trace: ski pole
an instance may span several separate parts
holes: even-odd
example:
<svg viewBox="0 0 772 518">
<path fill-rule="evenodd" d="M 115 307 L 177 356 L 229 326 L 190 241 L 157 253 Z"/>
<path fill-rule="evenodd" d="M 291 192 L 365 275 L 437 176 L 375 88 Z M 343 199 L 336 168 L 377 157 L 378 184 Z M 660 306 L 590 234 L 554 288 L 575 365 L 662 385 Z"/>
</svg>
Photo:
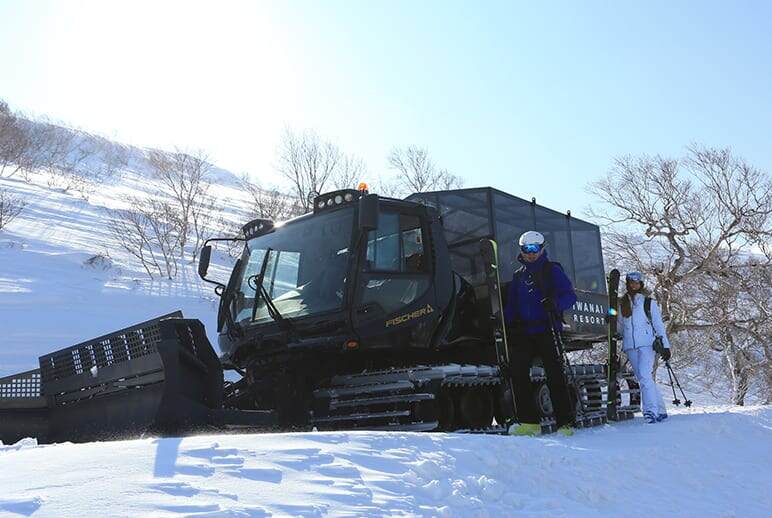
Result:
<svg viewBox="0 0 772 518">
<path fill-rule="evenodd" d="M 675 389 L 675 384 L 673 380 L 673 377 L 671 373 L 672 371 L 670 367 L 668 362 L 664 362 L 666 363 L 666 370 L 668 374 L 669 379 L 671 388 L 673 393 L 673 399 L 672 403 L 677 406 L 680 405 L 681 402 L 677 397 Z"/>
<path fill-rule="evenodd" d="M 692 404 L 692 401 L 687 398 L 681 385 L 675 373 L 669 363 L 669 361 L 665 361 L 666 365 L 669 371 L 672 372 L 672 375 L 675 380 L 675 382 L 679 389 L 684 399 L 684 406 L 689 408 Z"/>
</svg>

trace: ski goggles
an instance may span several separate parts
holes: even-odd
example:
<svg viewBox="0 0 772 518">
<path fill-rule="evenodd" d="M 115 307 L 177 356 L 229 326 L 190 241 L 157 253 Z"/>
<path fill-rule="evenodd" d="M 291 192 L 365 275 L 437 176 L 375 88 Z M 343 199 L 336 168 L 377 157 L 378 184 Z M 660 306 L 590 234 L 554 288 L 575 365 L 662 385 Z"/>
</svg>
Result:
<svg viewBox="0 0 772 518">
<path fill-rule="evenodd" d="M 643 278 L 642 274 L 639 272 L 631 272 L 626 275 L 626 279 L 627 281 L 638 282 L 642 282 Z"/>
<path fill-rule="evenodd" d="M 536 244 L 527 244 L 520 247 L 520 248 L 523 253 L 537 253 L 542 250 L 543 246 L 544 245 Z"/>
</svg>

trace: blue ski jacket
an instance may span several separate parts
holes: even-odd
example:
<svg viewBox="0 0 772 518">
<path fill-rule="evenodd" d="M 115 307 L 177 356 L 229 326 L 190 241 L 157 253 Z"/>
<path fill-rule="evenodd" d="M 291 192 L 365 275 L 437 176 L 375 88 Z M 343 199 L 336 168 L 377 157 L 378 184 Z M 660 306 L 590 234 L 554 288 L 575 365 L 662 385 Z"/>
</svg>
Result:
<svg viewBox="0 0 772 518">
<path fill-rule="evenodd" d="M 549 320 L 541 301 L 545 297 L 533 282 L 531 277 L 542 275 L 545 262 L 549 260 L 546 251 L 534 263 L 526 263 L 519 254 L 518 261 L 524 265 L 525 271 L 513 274 L 513 280 L 509 287 L 507 301 L 504 310 L 504 318 L 507 323 L 517 323 L 526 334 L 535 334 L 547 331 Z M 559 313 L 569 309 L 577 300 L 572 284 L 561 268 L 557 263 L 553 263 L 548 271 L 551 278 L 543 280 L 545 290 L 552 292 L 546 295 L 554 301 Z M 556 327 L 563 324 L 556 322 Z"/>
</svg>

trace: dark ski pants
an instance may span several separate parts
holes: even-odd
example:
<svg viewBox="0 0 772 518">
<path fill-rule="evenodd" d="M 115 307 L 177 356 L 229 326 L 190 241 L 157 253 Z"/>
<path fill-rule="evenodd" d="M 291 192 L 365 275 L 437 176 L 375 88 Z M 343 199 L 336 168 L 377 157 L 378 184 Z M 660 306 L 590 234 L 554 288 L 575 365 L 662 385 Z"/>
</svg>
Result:
<svg viewBox="0 0 772 518">
<path fill-rule="evenodd" d="M 541 357 L 545 371 L 556 420 L 558 426 L 572 423 L 574 419 L 571 409 L 566 386 L 562 360 L 554 343 L 550 332 L 535 334 L 511 333 L 509 339 L 511 370 L 519 421 L 523 423 L 539 423 L 541 415 L 536 405 L 535 397 L 530 378 L 530 369 L 535 357 Z"/>
</svg>

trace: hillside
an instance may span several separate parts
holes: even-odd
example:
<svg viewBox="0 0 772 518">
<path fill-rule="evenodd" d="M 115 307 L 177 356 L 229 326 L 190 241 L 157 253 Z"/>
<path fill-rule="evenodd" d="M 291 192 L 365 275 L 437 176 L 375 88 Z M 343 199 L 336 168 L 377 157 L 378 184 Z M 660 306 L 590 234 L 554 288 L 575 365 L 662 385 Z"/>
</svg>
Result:
<svg viewBox="0 0 772 518">
<path fill-rule="evenodd" d="M 0 305 L 4 329 L 3 344 L 0 348 L 0 376 L 34 368 L 40 355 L 148 318 L 180 309 L 187 315 L 210 324 L 215 318 L 216 298 L 210 286 L 199 280 L 194 264 L 184 261 L 176 279 L 150 279 L 137 260 L 121 249 L 108 227 L 109 216 L 107 210 L 125 207 L 127 196 L 148 197 L 159 188 L 143 168 L 126 169 L 110 181 L 102 184 L 85 199 L 76 192 L 65 192 L 47 185 L 47 176 L 43 172 L 32 175 L 30 183 L 14 178 L 0 178 L 0 188 L 23 198 L 28 204 L 20 215 L 6 228 L 0 231 Z M 217 225 L 222 218 L 237 224 L 246 218 L 246 196 L 232 185 L 233 174 L 220 172 L 218 176 L 229 181 L 212 186 L 211 192 L 223 207 L 212 215 L 212 224 Z M 227 277 L 228 256 L 216 255 L 211 269 L 215 276 Z M 216 333 L 209 338 L 216 344 Z"/>
</svg>

